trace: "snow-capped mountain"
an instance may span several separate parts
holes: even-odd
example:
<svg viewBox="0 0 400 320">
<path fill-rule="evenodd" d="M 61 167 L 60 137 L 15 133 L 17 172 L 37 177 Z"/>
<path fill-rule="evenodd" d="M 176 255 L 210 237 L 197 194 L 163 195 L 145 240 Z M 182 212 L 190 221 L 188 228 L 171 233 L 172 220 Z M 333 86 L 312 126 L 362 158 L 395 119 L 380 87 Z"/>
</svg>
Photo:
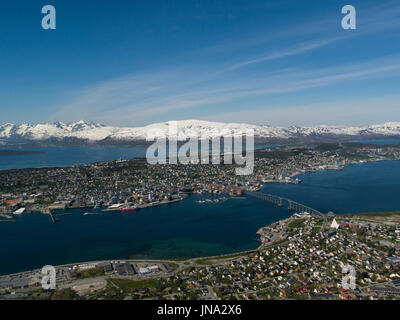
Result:
<svg viewBox="0 0 400 320">
<path fill-rule="evenodd" d="M 79 122 L 68 123 L 56 122 L 52 124 L 40 124 L 34 125 L 24 124 L 20 125 L 8 124 L 0 125 L 0 141 L 4 142 L 15 142 L 28 141 L 32 142 L 76 140 L 94 143 L 104 141 L 112 142 L 131 141 L 142 141 L 151 139 L 163 134 L 168 134 L 171 124 L 170 122 L 157 123 L 142 127 L 117 127 L 107 126 L 91 122 L 77 121 Z M 201 133 L 211 137 L 221 136 L 221 132 L 228 131 L 232 132 L 240 130 L 244 132 L 248 129 L 253 129 L 256 138 L 273 139 L 289 139 L 335 137 L 354 137 L 361 136 L 365 137 L 378 136 L 400 136 L 400 122 L 391 122 L 378 125 L 374 125 L 363 127 L 329 126 L 323 126 L 301 127 L 297 126 L 283 127 L 264 125 L 257 125 L 237 123 L 229 123 L 213 122 L 197 120 L 184 120 L 177 122 L 177 132 L 178 140 L 184 140 L 191 136 L 199 136 Z"/>
</svg>

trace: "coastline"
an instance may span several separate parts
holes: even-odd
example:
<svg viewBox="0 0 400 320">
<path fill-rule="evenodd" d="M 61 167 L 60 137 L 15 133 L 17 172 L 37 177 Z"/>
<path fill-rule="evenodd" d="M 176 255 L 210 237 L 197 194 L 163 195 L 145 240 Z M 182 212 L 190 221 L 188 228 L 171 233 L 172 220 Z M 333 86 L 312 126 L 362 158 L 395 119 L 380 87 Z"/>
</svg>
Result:
<svg viewBox="0 0 400 320">
<path fill-rule="evenodd" d="M 383 161 L 400 161 L 395 159 L 375 159 L 371 160 L 361 160 L 353 162 L 347 163 L 342 163 L 336 168 L 317 168 L 293 173 L 287 176 L 291 179 L 298 178 L 303 174 L 309 173 L 325 171 L 330 170 L 342 170 L 347 167 L 354 165 L 360 165 L 368 163 L 378 162 Z M 137 205 L 138 209 L 143 209 L 178 202 L 184 200 L 184 198 L 178 198 L 180 199 L 167 200 L 163 200 L 163 201 Z M 257 189 L 251 191 L 259 191 L 268 184 L 273 183 L 285 183 L 290 184 L 295 182 L 291 181 L 283 180 L 266 180 L 262 181 L 262 185 Z M 51 205 L 48 205 L 36 210 L 32 210 L 32 213 L 37 212 L 43 214 L 50 214 L 49 212 L 54 210 Z M 61 207 L 55 209 L 91 209 L 95 207 L 94 205 L 85 205 L 87 206 L 71 207 Z M 112 211 L 120 211 L 120 208 L 108 208 L 101 210 L 105 212 Z M 8 219 L 12 219 L 12 212 L 10 215 Z M 2 222 L 7 220 L 0 220 Z"/>
<path fill-rule="evenodd" d="M 379 162 L 386 161 L 400 161 L 400 159 L 373 159 L 371 160 L 360 160 L 357 162 L 352 162 L 344 164 L 342 163 L 339 167 L 335 168 L 322 168 L 307 170 L 302 171 L 293 173 L 288 175 L 289 179 L 295 178 L 299 178 L 302 174 L 329 171 L 335 170 L 337 171 L 341 171 L 348 167 L 355 165 L 361 165 L 369 163 Z M 290 184 L 294 182 L 288 182 L 283 179 L 281 180 L 265 180 L 262 185 L 257 191 L 261 189 L 266 185 L 272 183 L 285 183 Z"/>
<path fill-rule="evenodd" d="M 244 251 L 234 251 L 230 253 L 225 254 L 216 256 L 200 256 L 193 258 L 181 259 L 177 258 L 176 260 L 172 259 L 137 259 L 139 260 L 127 258 L 101 260 L 102 261 L 112 261 L 116 260 L 131 261 L 147 261 L 151 262 L 158 261 L 168 261 L 191 260 L 195 259 L 198 260 L 208 260 L 222 257 L 226 256 L 235 255 L 245 254 L 248 250 Z M 360 165 L 372 162 L 378 162 L 386 160 L 387 161 L 394 161 L 398 162 L 400 160 L 388 159 L 374 159 L 376 160 L 367 161 L 346 163 L 344 167 L 348 167 L 354 165 Z M 292 175 L 293 177 L 298 176 L 304 173 L 311 173 L 321 171 L 326 171 L 323 169 L 318 170 L 309 170 L 300 172 L 296 172 L 296 173 Z M 14 274 L 23 274 L 30 271 L 18 272 Z M 257 235 L 261 229 L 262 230 L 265 226 L 258 229 L 256 233 Z M 258 250 L 262 244 L 256 248 L 251 250 L 252 251 Z M 180 201 L 180 199 L 175 199 L 177 200 L 171 202 L 176 202 Z M 275 223 L 283 220 L 281 219 L 274 222 Z M 279 181 L 276 181 L 272 183 L 279 183 Z M 82 263 L 80 262 L 75 262 L 74 264 Z M 154 206 L 155 205 L 150 205 L 146 207 Z M 166 203 L 159 203 L 162 204 L 168 204 Z M 280 182 L 284 184 L 284 181 Z M 267 181 L 263 186 L 267 184 Z M 6 274 L 1 276 L 7 276 Z M 67 264 L 70 265 L 72 264 Z M 62 266 L 64 265 L 59 265 Z"/>
<path fill-rule="evenodd" d="M 121 258 L 108 259 L 102 260 L 81 261 L 53 266 L 56 268 L 66 268 L 84 264 L 91 265 L 91 264 L 95 265 L 106 262 L 108 263 L 117 262 L 146 263 L 170 263 L 172 264 L 190 262 L 195 265 L 201 266 L 205 264 L 204 262 L 210 261 L 221 260 L 223 261 L 232 258 L 238 258 L 258 251 L 262 248 L 268 246 L 272 246 L 285 240 L 279 237 L 273 241 L 264 244 L 261 239 L 262 230 L 274 224 L 281 223 L 279 224 L 286 223 L 294 218 L 291 215 L 290 217 L 272 222 L 272 223 L 259 228 L 256 233 L 260 237 L 256 239 L 260 244 L 256 248 L 248 250 L 238 251 L 224 254 L 208 256 L 202 256 L 186 258 L 152 259 L 143 259 Z M 8 277 L 20 277 L 32 273 L 41 272 L 41 269 L 33 269 L 20 272 L 0 275 L 0 279 Z"/>
<path fill-rule="evenodd" d="M 272 246 L 286 239 L 279 237 L 272 241 L 264 244 L 261 239 L 262 231 L 265 229 L 269 228 L 273 225 L 281 224 L 286 224 L 293 219 L 293 214 L 289 217 L 275 221 L 261 227 L 255 232 L 259 237 L 257 240 L 260 244 L 254 249 L 239 251 L 234 251 L 230 253 L 208 256 L 202 256 L 186 258 L 148 259 L 121 258 L 117 258 L 101 260 L 79 261 L 63 264 L 53 266 L 57 268 L 71 267 L 75 265 L 88 264 L 96 264 L 104 262 L 121 262 L 144 263 L 175 263 L 180 262 L 184 263 L 189 261 L 199 266 L 204 265 L 200 261 L 226 260 L 233 258 L 238 258 L 257 251 L 266 246 Z M 364 216 L 380 214 L 382 215 L 393 214 L 400 214 L 400 212 L 394 211 L 396 212 L 374 212 L 352 213 L 339 213 L 338 216 L 343 216 L 343 217 L 355 215 L 356 216 Z M 41 269 L 33 269 L 7 274 L 0 274 L 0 278 L 11 277 L 20 277 L 32 273 L 41 271 Z"/>
</svg>

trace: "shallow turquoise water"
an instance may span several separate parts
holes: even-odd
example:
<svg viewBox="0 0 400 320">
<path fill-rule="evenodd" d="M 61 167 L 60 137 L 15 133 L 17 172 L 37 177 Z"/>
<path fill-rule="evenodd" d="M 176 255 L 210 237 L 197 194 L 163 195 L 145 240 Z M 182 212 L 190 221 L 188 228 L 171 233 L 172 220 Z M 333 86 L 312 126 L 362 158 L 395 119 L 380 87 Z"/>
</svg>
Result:
<svg viewBox="0 0 400 320">
<path fill-rule="evenodd" d="M 182 202 L 140 210 L 136 213 L 102 212 L 98 215 L 82 216 L 87 210 L 73 210 L 67 211 L 70 215 L 59 216 L 60 222 L 52 224 L 49 216 L 38 214 L 16 216 L 17 222 L 0 222 L 0 235 L 2 242 L 0 249 L 0 274 L 12 273 L 41 267 L 47 264 L 56 265 L 89 260 L 124 258 L 167 258 L 194 257 L 223 254 L 256 248 L 258 244 L 255 232 L 261 227 L 292 215 L 289 211 L 258 199 L 231 199 L 223 203 L 214 204 L 199 204 L 195 202 L 202 196 L 192 195 Z M 385 211 L 400 210 L 400 161 L 383 161 L 349 166 L 342 171 L 330 170 L 301 174 L 302 184 L 266 184 L 263 191 L 296 200 L 324 212 L 333 211 L 337 213 L 373 211 Z"/>
<path fill-rule="evenodd" d="M 255 233 L 261 226 L 289 216 L 290 212 L 256 199 L 231 199 L 223 203 L 213 204 L 199 204 L 194 201 L 201 197 L 193 194 L 182 202 L 140 210 L 134 213 L 102 212 L 98 215 L 82 216 L 87 210 L 69 210 L 70 215 L 59 216 L 60 222 L 52 224 L 49 216 L 38 214 L 17 216 L 17 222 L 0 222 L 0 235 L 4 245 L 0 247 L 0 256 L 4 257 L 0 265 L 0 274 L 22 271 L 41 267 L 46 264 L 56 265 L 80 261 L 120 258 L 153 258 L 194 257 L 229 253 L 256 248 L 258 244 Z"/>
</svg>

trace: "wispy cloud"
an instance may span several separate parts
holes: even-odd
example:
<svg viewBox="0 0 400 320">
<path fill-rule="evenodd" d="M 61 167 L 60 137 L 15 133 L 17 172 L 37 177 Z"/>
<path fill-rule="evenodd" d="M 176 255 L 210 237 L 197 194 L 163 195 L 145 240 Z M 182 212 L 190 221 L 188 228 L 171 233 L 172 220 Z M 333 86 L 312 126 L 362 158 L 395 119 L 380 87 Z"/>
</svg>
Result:
<svg viewBox="0 0 400 320">
<path fill-rule="evenodd" d="M 400 26 L 400 22 L 399 18 L 400 12 L 400 7 L 397 2 L 392 2 L 390 3 L 382 4 L 377 7 L 372 8 L 362 9 L 359 13 L 361 24 L 357 30 L 353 32 L 344 32 L 334 35 L 331 33 L 329 37 L 313 41 L 299 43 L 292 47 L 282 49 L 278 51 L 268 53 L 236 63 L 228 67 L 227 70 L 232 71 L 252 65 L 303 54 L 314 50 L 328 46 L 345 39 L 365 36 L 372 33 L 381 32 L 385 30 L 395 28 Z M 327 22 L 325 22 L 325 26 L 333 24 L 333 19 L 331 19 Z M 308 27 L 313 30 L 318 29 L 315 24 Z M 297 27 L 293 31 L 299 32 Z M 340 21 L 340 19 L 335 19 L 335 22 Z M 302 29 L 307 29 L 304 25 Z"/>
<path fill-rule="evenodd" d="M 240 68 L 259 63 L 264 62 L 275 60 L 287 57 L 292 56 L 298 55 L 333 43 L 333 42 L 337 41 L 337 38 L 329 38 L 331 39 L 326 39 L 318 41 L 306 43 L 299 44 L 299 45 L 293 48 L 285 49 L 285 50 L 267 54 L 267 55 L 254 59 L 244 61 L 235 64 L 229 67 L 228 70 L 232 71 Z"/>
<path fill-rule="evenodd" d="M 375 11 L 370 8 L 361 11 L 360 26 L 355 32 L 346 32 L 336 31 L 326 35 L 316 32 L 315 25 L 322 26 L 338 24 L 338 17 L 332 21 L 315 21 L 314 26 L 310 23 L 290 31 L 281 31 L 280 36 L 286 34 L 291 38 L 299 30 L 308 30 L 312 40 L 299 40 L 291 46 L 265 50 L 251 50 L 252 54 L 240 60 L 236 58 L 226 59 L 221 63 L 176 64 L 163 71 L 152 71 L 137 73 L 91 85 L 73 94 L 70 99 L 60 104 L 57 112 L 52 115 L 52 120 L 70 121 L 80 119 L 94 120 L 108 124 L 119 125 L 141 125 L 156 121 L 163 121 L 180 117 L 185 111 L 195 115 L 208 108 L 208 120 L 212 120 L 214 116 L 232 121 L 240 121 L 247 117 L 257 120 L 264 115 L 270 117 L 264 121 L 271 121 L 271 116 L 275 115 L 279 120 L 283 117 L 279 115 L 289 111 L 297 115 L 308 108 L 304 106 L 297 112 L 287 108 L 280 111 L 261 111 L 257 109 L 261 101 L 266 101 L 270 98 L 323 87 L 355 83 L 362 80 L 396 76 L 400 76 L 400 55 L 387 56 L 381 55 L 374 58 L 337 63 L 331 61 L 325 65 L 320 63 L 314 65 L 312 60 L 307 66 L 286 67 L 279 69 L 273 67 L 287 58 L 310 53 L 344 40 L 365 36 L 400 26 L 397 16 L 400 12 L 400 6 L 393 2 L 391 6 L 381 4 Z M 246 72 L 246 67 L 267 64 L 272 66 L 271 70 L 262 74 Z M 220 54 L 223 46 L 210 50 L 207 54 L 212 54 L 213 50 Z M 246 111 L 235 110 L 235 105 L 246 106 Z M 221 104 L 231 104 L 228 109 L 218 109 Z M 266 41 L 260 37 L 252 45 Z M 314 105 L 308 115 L 316 110 Z M 227 45 L 228 50 L 234 50 Z"/>
<path fill-rule="evenodd" d="M 339 98 L 329 102 L 324 101 L 305 105 L 299 104 L 294 105 L 292 104 L 277 107 L 269 105 L 260 106 L 250 112 L 246 110 L 242 110 L 217 114 L 212 117 L 202 117 L 201 120 L 208 120 L 228 122 L 236 122 L 240 118 L 240 122 L 264 125 L 264 124 L 283 126 L 302 125 L 306 126 L 319 125 L 332 125 L 361 126 L 400 120 L 400 95 L 390 95 L 388 96 L 377 96 L 364 99 L 363 98 L 342 100 Z M 398 117 L 394 119 L 394 114 Z"/>
<path fill-rule="evenodd" d="M 174 111 L 185 110 L 195 111 L 205 107 L 251 97 L 267 97 L 273 95 L 281 95 L 296 92 L 358 80 L 367 79 L 372 79 L 383 76 L 400 75 L 400 56 L 392 56 L 386 58 L 338 67 L 291 70 L 260 79 L 242 79 L 238 82 L 234 81 L 219 82 L 219 78 L 207 78 L 204 72 L 196 71 L 199 76 L 196 81 L 183 72 L 167 72 L 143 76 L 137 75 L 108 81 L 83 90 L 77 97 L 60 107 L 59 111 L 52 118 L 73 120 L 78 118 L 93 119 L 106 123 L 132 125 L 144 124 L 153 121 L 159 117 L 168 119 L 170 113 Z"/>
</svg>

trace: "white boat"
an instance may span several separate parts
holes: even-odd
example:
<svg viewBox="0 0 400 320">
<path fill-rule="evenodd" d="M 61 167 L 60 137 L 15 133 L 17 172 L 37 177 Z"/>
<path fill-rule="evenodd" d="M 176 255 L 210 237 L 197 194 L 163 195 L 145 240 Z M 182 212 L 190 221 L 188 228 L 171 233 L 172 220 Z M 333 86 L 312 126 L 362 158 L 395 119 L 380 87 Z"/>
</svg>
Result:
<svg viewBox="0 0 400 320">
<path fill-rule="evenodd" d="M 21 208 L 17 210 L 13 213 L 15 215 L 19 215 L 24 213 L 25 212 L 25 208 Z"/>
</svg>

